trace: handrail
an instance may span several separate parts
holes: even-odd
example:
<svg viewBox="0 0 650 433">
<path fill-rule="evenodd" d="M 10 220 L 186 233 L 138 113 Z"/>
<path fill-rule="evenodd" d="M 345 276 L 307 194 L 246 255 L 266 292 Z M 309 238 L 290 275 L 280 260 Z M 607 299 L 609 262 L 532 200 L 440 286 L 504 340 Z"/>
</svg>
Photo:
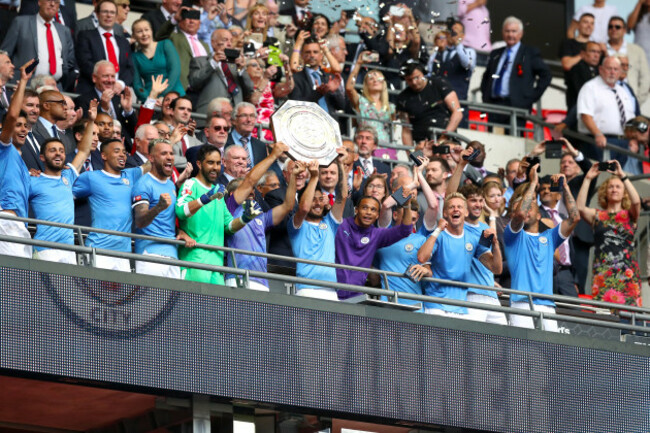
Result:
<svg viewBox="0 0 650 433">
<path fill-rule="evenodd" d="M 560 295 L 550 295 L 506 288 L 486 286 L 458 281 L 438 279 L 428 277 L 420 281 L 446 284 L 466 288 L 475 288 L 525 296 L 531 299 L 536 298 L 578 304 L 586 304 L 609 309 L 620 309 L 622 305 L 599 301 L 590 300 Z M 279 255 L 205 244 L 197 244 L 195 248 L 200 248 L 215 251 L 228 252 L 316 265 L 320 266 L 379 274 L 394 277 L 405 278 L 404 274 L 379 269 L 365 268 L 342 264 L 330 263 Z M 160 238 L 144 235 L 95 228 L 20 217 L 5 213 L 0 213 L 0 219 L 4 219 L 52 226 L 113 235 L 137 239 L 141 239 L 176 245 L 184 245 L 184 241 L 174 239 Z M 120 257 L 124 254 L 129 254 L 128 258 L 135 258 L 142 261 L 160 262 L 148 259 L 156 256 L 144 256 L 136 254 L 66 244 L 7 236 L 0 236 L 0 240 L 7 240 L 11 242 L 45 246 L 52 248 L 80 251 L 87 253 L 98 253 L 107 255 L 120 254 L 115 257 Z M 623 307 L 628 311 L 650 314 L 650 308 L 627 306 Z M 184 266 L 205 269 L 201 266 L 213 266 L 194 262 L 185 262 Z M 256 273 L 250 270 L 250 275 L 265 278 L 269 273 Z M 245 270 L 238 269 L 237 274 L 242 274 Z M 360 291 L 357 286 L 352 286 L 354 291 Z M 404 298 L 405 293 L 400 292 L 399 296 Z M 237 268 L 222 267 L 228 270 Z"/>
</svg>

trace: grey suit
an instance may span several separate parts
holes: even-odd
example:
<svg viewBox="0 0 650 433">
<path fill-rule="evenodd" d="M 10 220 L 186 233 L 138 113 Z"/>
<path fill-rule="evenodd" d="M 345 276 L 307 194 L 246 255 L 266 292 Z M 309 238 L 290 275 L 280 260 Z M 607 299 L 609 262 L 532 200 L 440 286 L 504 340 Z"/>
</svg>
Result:
<svg viewBox="0 0 650 433">
<path fill-rule="evenodd" d="M 7 51 L 16 68 L 14 78 L 16 81 L 20 76 L 20 70 L 17 68 L 38 56 L 38 48 L 36 15 L 17 16 L 13 21 L 3 42 L 0 49 Z M 71 89 L 76 78 L 76 64 L 73 40 L 69 29 L 61 24 L 53 22 L 55 28 L 61 41 L 62 48 L 61 52 L 62 60 L 62 76 L 59 83 L 63 90 L 67 90 Z M 42 62 L 47 62 L 47 59 L 41 59 Z M 45 40 L 39 42 L 45 44 Z"/>
<path fill-rule="evenodd" d="M 181 172 L 184 170 L 187 163 L 187 160 L 182 149 L 183 145 L 182 141 L 173 144 L 173 150 L 175 162 L 174 164 L 177 169 Z M 187 144 L 187 149 L 195 146 L 199 146 L 204 144 L 196 138 L 192 136 L 186 136 L 185 139 L 189 138 L 189 142 Z"/>
<path fill-rule="evenodd" d="M 230 94 L 221 70 L 215 70 L 210 63 L 210 58 L 206 56 L 193 58 L 190 62 L 189 83 L 192 89 L 198 93 L 199 95 L 196 111 L 200 113 L 206 113 L 207 107 L 210 101 L 217 97 L 226 97 L 230 99 L 234 105 L 242 101 L 253 91 L 254 85 L 252 81 L 246 72 L 240 75 L 233 64 L 228 65 L 237 84 L 237 90 L 234 94 Z"/>
<path fill-rule="evenodd" d="M 88 30 L 92 30 L 97 28 L 91 14 L 87 17 L 80 20 L 76 22 L 76 28 L 75 39 L 78 34 L 83 31 Z M 115 35 L 124 35 L 125 31 L 121 25 L 115 22 L 113 29 Z"/>
<path fill-rule="evenodd" d="M 39 144 L 41 144 L 46 140 L 52 137 L 52 131 L 48 131 L 40 120 L 33 125 L 32 132 Z M 61 133 L 59 130 L 58 134 L 61 141 L 64 145 L 66 154 L 74 151 L 76 147 L 75 141 L 73 137 L 67 133 Z"/>
</svg>

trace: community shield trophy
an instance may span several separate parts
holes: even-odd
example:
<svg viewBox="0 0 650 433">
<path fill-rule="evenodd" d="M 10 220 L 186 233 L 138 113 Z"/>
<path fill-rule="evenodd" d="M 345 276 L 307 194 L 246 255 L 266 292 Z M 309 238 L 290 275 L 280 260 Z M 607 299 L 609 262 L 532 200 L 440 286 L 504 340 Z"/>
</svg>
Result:
<svg viewBox="0 0 650 433">
<path fill-rule="evenodd" d="M 330 165 L 338 156 L 336 149 L 342 146 L 339 124 L 324 110 L 316 103 L 303 101 L 287 100 L 271 117 L 271 125 L 277 142 L 284 142 L 289 148 L 289 156 L 294 160 L 305 161 L 318 160 L 320 165 L 325 167 Z"/>
</svg>

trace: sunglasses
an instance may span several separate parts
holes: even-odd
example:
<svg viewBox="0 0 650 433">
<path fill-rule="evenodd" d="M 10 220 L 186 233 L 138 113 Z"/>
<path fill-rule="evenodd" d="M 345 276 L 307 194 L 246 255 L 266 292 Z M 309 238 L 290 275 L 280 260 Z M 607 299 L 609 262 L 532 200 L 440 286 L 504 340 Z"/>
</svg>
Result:
<svg viewBox="0 0 650 433">
<path fill-rule="evenodd" d="M 222 131 L 227 132 L 229 131 L 229 128 L 226 126 L 217 125 L 212 128 L 213 130 L 218 132 Z"/>
<path fill-rule="evenodd" d="M 610 25 L 609 24 L 608 29 L 614 29 L 618 30 L 623 29 L 623 26 L 621 25 Z"/>
</svg>

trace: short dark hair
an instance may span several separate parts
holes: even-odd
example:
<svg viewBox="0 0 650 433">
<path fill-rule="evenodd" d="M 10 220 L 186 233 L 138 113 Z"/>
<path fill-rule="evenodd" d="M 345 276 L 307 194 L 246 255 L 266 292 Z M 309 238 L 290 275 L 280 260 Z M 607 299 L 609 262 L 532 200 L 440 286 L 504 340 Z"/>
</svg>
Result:
<svg viewBox="0 0 650 433">
<path fill-rule="evenodd" d="M 183 100 L 189 101 L 191 105 L 192 103 L 191 99 L 185 96 L 179 96 L 179 97 L 171 101 L 169 107 L 173 110 L 175 110 L 176 104 L 177 106 L 178 101 Z"/>
<path fill-rule="evenodd" d="M 39 94 L 33 89 L 28 89 L 30 88 L 24 90 L 24 99 L 34 97 L 39 98 Z"/>
<path fill-rule="evenodd" d="M 368 199 L 374 200 L 377 204 L 380 209 L 381 209 L 381 204 L 377 198 L 367 195 L 363 195 L 358 201 L 355 207 L 358 207 L 363 200 Z"/>
<path fill-rule="evenodd" d="M 422 73 L 426 75 L 426 70 L 424 66 L 420 63 L 416 61 L 409 60 L 403 64 L 400 69 L 400 76 L 404 79 L 412 74 L 417 70 L 421 71 Z"/>
<path fill-rule="evenodd" d="M 47 139 L 40 145 L 40 154 L 43 155 L 45 154 L 47 146 L 51 143 L 59 143 L 63 145 L 65 144 L 60 140 L 61 139 L 51 137 Z"/>
<path fill-rule="evenodd" d="M 110 138 L 101 142 L 100 147 L 100 152 L 104 152 L 104 149 L 108 147 L 107 146 L 115 142 L 123 143 L 121 139 L 114 138 Z"/>
<path fill-rule="evenodd" d="M 318 40 L 314 37 L 313 36 L 309 36 L 309 37 L 305 39 L 303 43 L 303 47 L 309 44 L 318 44 L 320 45 Z"/>
<path fill-rule="evenodd" d="M 86 118 L 82 118 L 77 121 L 74 125 L 72 129 L 74 135 L 78 133 L 83 134 L 85 131 L 86 126 L 89 121 L 90 120 Z"/>
<path fill-rule="evenodd" d="M 482 192 L 480 188 L 474 184 L 465 184 L 457 191 L 461 194 L 467 199 L 468 199 L 472 196 L 476 195 L 477 196 L 483 197 Z"/>
<path fill-rule="evenodd" d="M 99 14 L 100 9 L 101 5 L 105 3 L 109 3 L 113 4 L 116 8 L 117 10 L 117 5 L 114 0 L 99 0 L 95 7 L 95 13 L 98 14 Z"/>
<path fill-rule="evenodd" d="M 584 17 L 590 17 L 594 19 L 595 19 L 595 16 L 591 13 L 587 12 L 585 13 L 584 13 L 580 16 L 578 21 L 582 19 Z"/>
<path fill-rule="evenodd" d="M 433 156 L 430 160 L 429 163 L 434 162 L 438 162 L 440 163 L 442 167 L 444 172 L 446 172 L 451 173 L 451 169 L 447 161 L 446 160 L 442 158 L 437 156 Z"/>
<path fill-rule="evenodd" d="M 625 19 L 619 16 L 613 16 L 609 19 L 608 24 L 608 25 L 612 23 L 612 21 L 620 21 L 622 22 L 624 27 L 628 26 L 627 25 Z"/>
<path fill-rule="evenodd" d="M 221 152 L 216 146 L 208 144 L 207 144 L 200 147 L 197 153 L 197 156 L 196 160 L 200 162 L 203 162 L 210 153 L 217 152 L 221 157 Z"/>
<path fill-rule="evenodd" d="M 25 111 L 21 109 L 19 113 L 18 117 L 23 117 L 27 118 L 28 117 L 26 112 Z"/>
</svg>

